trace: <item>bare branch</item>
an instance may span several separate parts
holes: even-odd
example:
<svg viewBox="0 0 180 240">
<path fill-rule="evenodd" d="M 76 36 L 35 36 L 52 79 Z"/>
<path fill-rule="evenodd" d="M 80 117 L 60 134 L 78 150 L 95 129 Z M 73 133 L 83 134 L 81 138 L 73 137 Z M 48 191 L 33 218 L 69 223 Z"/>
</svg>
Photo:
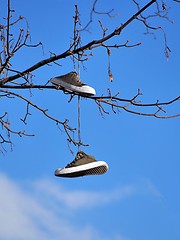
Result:
<svg viewBox="0 0 180 240">
<path fill-rule="evenodd" d="M 11 13 L 10 6 L 10 0 L 8 0 L 8 7 L 7 22 L 7 36 L 6 37 L 7 41 L 6 39 L 7 53 L 8 58 L 10 54 L 9 49 L 9 43 L 10 29 L 10 11 Z"/>
<path fill-rule="evenodd" d="M 141 101 L 137 101 L 137 98 L 143 94 L 141 93 L 139 89 L 138 92 L 132 99 L 118 98 L 119 92 L 114 95 L 111 94 L 110 89 L 109 90 L 109 94 L 106 96 L 86 96 L 86 98 L 94 100 L 97 104 L 100 111 L 101 115 L 104 115 L 101 113 L 109 114 L 109 112 L 105 110 L 101 103 L 108 105 L 112 107 L 113 112 L 115 112 L 114 107 L 119 108 L 121 108 L 127 112 L 136 114 L 144 116 L 152 116 L 160 118 L 166 118 L 179 117 L 180 115 L 180 114 L 176 114 L 171 116 L 156 116 L 158 115 L 153 113 L 153 114 L 149 113 L 145 114 L 142 112 L 134 111 L 127 109 L 128 105 L 120 105 L 121 101 L 123 104 L 123 102 L 130 105 L 129 106 L 141 107 L 145 108 L 154 107 L 158 108 L 162 113 L 163 111 L 162 106 L 166 106 L 179 101 L 180 100 L 180 96 L 177 97 L 169 101 L 163 102 L 156 101 L 155 103 L 142 103 Z M 18 94 L 13 92 L 9 92 L 8 90 L 0 90 L 0 92 L 21 98 L 23 100 L 40 111 L 49 118 L 54 121 L 58 124 L 64 124 L 64 122 L 62 122 L 52 117 L 47 114 L 47 110 L 44 110 L 37 106 L 27 99 L 22 96 Z M 5 85 L 7 86 L 2 86 L 2 88 L 11 89 L 51 89 L 53 90 L 58 89 L 53 86 L 41 85 L 29 85 L 17 86 Z M 84 96 L 78 93 L 74 93 L 74 95 L 79 95 L 83 97 L 85 97 Z M 70 94 L 72 93 L 68 93 L 66 90 L 66 93 Z M 70 127 L 68 130 L 72 130 Z M 62 90 L 64 89 L 60 89 L 58 90 Z"/>
<path fill-rule="evenodd" d="M 97 101 L 100 106 L 101 104 L 101 102 L 107 104 L 108 104 L 112 107 L 114 108 L 115 106 L 118 110 L 118 108 L 122 109 L 127 112 L 133 114 L 142 116 L 153 117 L 163 119 L 165 119 L 179 117 L 180 115 L 180 114 L 169 115 L 167 116 L 161 116 L 157 114 L 161 111 L 165 112 L 164 110 L 157 105 L 158 110 L 153 113 L 146 113 L 138 111 L 135 111 L 128 108 L 129 107 L 125 105 L 121 105 L 110 102 L 106 100 L 101 99 Z"/>
<path fill-rule="evenodd" d="M 63 126 L 64 122 L 62 122 L 49 115 L 47 112 L 48 111 L 47 109 L 43 109 L 38 106 L 32 102 L 28 99 L 19 94 L 15 93 L 16 92 L 12 92 L 5 90 L 0 90 L 0 92 L 7 93 L 10 95 L 17 97 L 21 99 L 27 103 L 31 106 L 35 108 L 44 114 L 45 116 L 54 121 L 58 124 L 62 124 Z M 72 128 L 70 128 L 67 124 L 66 126 L 68 130 L 72 130 Z"/>
<path fill-rule="evenodd" d="M 86 25 L 85 25 L 83 29 L 80 30 L 82 31 L 87 30 L 87 29 L 92 22 L 93 20 L 93 13 L 97 14 L 101 14 L 106 15 L 111 18 L 112 18 L 112 17 L 111 13 L 115 10 L 113 9 L 109 10 L 111 11 L 103 12 L 98 11 L 94 8 L 96 8 L 96 3 L 97 5 L 98 0 L 95 0 L 92 7 L 90 14 L 90 19 Z"/>
<path fill-rule="evenodd" d="M 0 83 L 0 98 L 17 98 L 25 102 L 26 106 L 25 112 L 23 116 L 20 120 L 25 124 L 27 124 L 28 117 L 31 115 L 30 110 L 33 108 L 40 112 L 49 119 L 55 122 L 58 127 L 61 126 L 66 134 L 68 142 L 77 145 L 87 146 L 87 144 L 82 143 L 81 140 L 77 142 L 74 137 L 74 133 L 76 133 L 76 128 L 70 128 L 68 119 L 61 121 L 50 115 L 47 109 L 43 109 L 22 95 L 15 92 L 12 90 L 37 89 L 60 90 L 71 96 L 69 103 L 75 94 L 87 98 L 95 102 L 98 108 L 100 113 L 103 117 L 111 111 L 116 114 L 121 110 L 125 111 L 129 113 L 144 116 L 159 118 L 167 118 L 180 117 L 179 113 L 172 115 L 166 115 L 166 111 L 164 107 L 176 102 L 176 103 L 180 100 L 180 96 L 166 102 L 157 101 L 152 103 L 143 103 L 140 98 L 141 94 L 140 90 L 130 99 L 120 98 L 119 93 L 113 94 L 109 88 L 107 96 L 83 96 L 82 94 L 74 93 L 73 94 L 62 88 L 47 85 L 49 81 L 44 85 L 35 85 L 32 80 L 33 76 L 33 71 L 51 63 L 61 66 L 57 61 L 58 60 L 70 57 L 74 65 L 74 69 L 80 69 L 80 63 L 84 67 L 84 62 L 93 55 L 92 49 L 100 47 L 104 48 L 106 51 L 108 59 L 108 74 L 111 82 L 113 79 L 113 74 L 111 70 L 111 59 L 112 49 L 117 49 L 122 47 L 129 48 L 139 46 L 141 42 L 130 44 L 129 40 L 120 45 L 118 42 L 108 44 L 108 40 L 113 39 L 121 34 L 124 29 L 133 21 L 136 20 L 144 24 L 144 25 L 148 34 L 159 30 L 163 32 L 164 43 L 165 47 L 164 50 L 166 58 L 168 59 L 170 49 L 167 44 L 167 40 L 165 30 L 160 26 L 155 26 L 151 24 L 150 20 L 155 17 L 159 17 L 172 22 L 168 17 L 168 10 L 163 0 L 161 5 L 155 0 L 149 1 L 144 7 L 140 7 L 136 0 L 132 0 L 137 7 L 137 12 L 133 15 L 125 22 L 108 34 L 108 30 L 103 24 L 101 20 L 99 20 L 100 27 L 102 31 L 102 37 L 98 39 L 95 39 L 83 45 L 81 41 L 81 31 L 87 30 L 93 19 L 93 14 L 104 14 L 111 18 L 112 16 L 113 9 L 106 12 L 97 11 L 96 7 L 98 0 L 94 0 L 90 15 L 90 19 L 84 28 L 82 28 L 78 6 L 75 4 L 75 10 L 73 36 L 71 39 L 70 47 L 65 51 L 63 53 L 57 54 L 50 52 L 50 57 L 42 60 L 27 68 L 23 71 L 19 71 L 12 66 L 12 57 L 24 47 L 28 47 L 35 48 L 43 44 L 40 42 L 37 44 L 31 44 L 30 34 L 27 22 L 26 23 L 26 31 L 21 27 L 15 39 L 12 33 L 13 27 L 21 20 L 26 20 L 21 16 L 13 21 L 13 14 L 14 10 L 11 9 L 10 0 L 7 0 L 7 18 L 4 19 L 6 23 L 4 25 L 0 24 L 0 33 L 2 50 L 0 53 L 0 72 L 1 76 Z M 0 144 L 6 143 L 12 146 L 11 137 L 11 133 L 20 136 L 33 136 L 33 134 L 28 134 L 24 131 L 14 131 L 10 126 L 7 113 L 4 113 L 4 115 L 0 116 L 0 126 L 1 124 L 3 134 L 0 133 Z M 155 2 L 157 11 L 155 13 L 144 16 L 144 11 L 150 7 Z M 180 1 L 176 0 L 172 0 L 179 3 Z M 15 80 L 20 78 L 20 80 Z"/>
<path fill-rule="evenodd" d="M 29 105 L 30 105 L 28 101 L 26 109 L 26 113 L 23 119 L 19 119 L 23 122 L 25 123 L 23 124 L 27 124 L 26 121 L 28 116 L 31 115 L 29 111 Z"/>
<path fill-rule="evenodd" d="M 86 50 L 90 50 L 92 46 L 99 45 L 97 44 L 103 43 L 115 36 L 119 35 L 122 31 L 128 25 L 134 20 L 136 19 L 138 15 L 139 15 L 154 3 L 157 0 L 152 0 L 137 12 L 123 24 L 118 28 L 116 28 L 113 32 L 106 36 L 100 39 L 91 41 L 85 45 L 73 50 L 72 51 L 71 47 L 63 53 L 43 60 L 35 64 L 29 68 L 25 70 L 19 74 L 5 78 L 1 80 L 0 85 L 1 86 L 8 82 L 12 81 L 21 77 L 21 76 L 33 71 L 49 63 L 56 61 L 56 60 L 65 58 L 73 55 L 78 54 Z"/>
<path fill-rule="evenodd" d="M 135 98 L 138 96 L 142 95 L 142 94 L 138 88 L 138 93 L 131 99 L 126 99 L 117 97 L 119 94 L 119 92 L 112 96 L 111 93 L 107 96 L 86 96 L 86 98 L 93 99 L 93 100 L 102 99 L 106 99 L 117 100 L 121 102 L 128 102 L 133 104 L 133 105 L 142 107 L 143 106 L 145 107 L 156 106 L 156 103 L 147 103 L 149 104 L 138 103 L 134 102 Z M 56 87 L 47 85 L 36 85 L 30 84 L 32 85 L 27 85 L 17 86 L 11 85 L 1 86 L 1 88 L 12 89 L 48 89 L 57 90 L 57 89 Z M 180 96 L 177 97 L 169 101 L 165 102 L 159 102 L 158 105 L 169 105 L 179 100 L 180 100 Z M 74 93 L 76 92 L 72 93 L 75 95 L 79 95 L 83 97 L 85 97 L 79 93 Z M 0 90 L 0 92 L 4 92 L 8 94 L 9 92 L 10 91 L 6 91 Z M 63 90 L 65 89 L 59 88 L 58 89 L 58 90 Z M 72 94 L 70 91 L 69 94 Z"/>
<path fill-rule="evenodd" d="M 140 95 L 134 95 L 136 96 L 131 99 L 127 99 L 119 98 L 115 96 L 110 96 L 112 97 L 107 96 L 95 97 L 90 97 L 92 98 L 99 101 L 103 100 L 110 99 L 113 101 L 126 102 L 138 107 L 152 107 L 157 106 L 157 102 L 155 103 L 141 103 L 133 101 Z M 175 102 L 180 100 L 180 96 L 177 97 L 169 101 L 165 102 L 158 102 L 158 105 L 161 106 L 165 105 L 169 105 Z"/>
<path fill-rule="evenodd" d="M 151 18 L 158 17 L 163 18 L 167 20 L 171 23 L 173 23 L 173 21 L 169 19 L 167 15 L 168 13 L 168 9 L 166 9 L 166 6 L 164 2 L 162 2 L 162 8 L 163 10 L 161 12 L 159 5 L 157 1 L 156 4 L 157 11 L 156 13 L 152 15 L 152 14 L 145 17 L 141 14 L 140 13 L 138 18 L 137 16 L 137 20 L 141 21 L 145 26 L 146 28 L 146 34 L 147 34 L 151 33 L 148 31 L 151 30 L 155 31 L 159 30 L 163 32 L 164 42 L 164 53 L 167 60 L 168 60 L 169 56 L 169 52 L 171 52 L 171 51 L 167 44 L 167 39 L 165 31 L 162 26 L 153 26 L 149 23 L 146 21 Z M 140 6 L 137 2 L 136 0 L 132 0 L 136 5 L 138 9 L 139 10 L 140 10 Z M 154 35 L 154 32 L 153 33 Z"/>
<path fill-rule="evenodd" d="M 67 119 L 63 122 L 53 117 L 46 112 L 48 111 L 47 109 L 43 109 L 41 108 L 37 105 L 32 102 L 28 99 L 19 94 L 5 90 L 0 89 L 0 92 L 7 94 L 9 95 L 7 96 L 14 96 L 26 102 L 27 103 L 27 107 L 26 112 L 24 119 L 20 119 L 25 123 L 26 123 L 27 116 L 30 115 L 29 111 L 29 107 L 31 106 L 33 107 L 44 114 L 46 117 L 53 121 L 58 125 L 62 125 L 64 130 L 68 137 L 68 141 L 73 143 L 75 145 L 79 144 L 79 143 L 74 140 L 73 139 L 70 134 L 70 133 L 74 133 L 75 130 L 76 132 L 76 128 L 71 128 L 68 124 L 69 120 L 67 120 Z M 4 118 L 6 115 L 6 114 L 1 118 L 0 117 L 0 122 L 3 127 L 5 127 L 8 132 L 9 133 L 7 134 L 12 133 L 19 135 L 20 137 L 24 135 L 25 136 L 34 136 L 34 134 L 28 134 L 24 132 L 26 131 L 21 131 L 19 132 L 11 130 L 8 126 L 9 122 L 5 122 L 1 119 Z M 86 144 L 82 143 L 80 144 L 82 145 L 86 146 Z M 9 138 L 10 140 L 10 137 Z"/>
<path fill-rule="evenodd" d="M 180 0 L 172 0 L 178 3 L 180 3 Z"/>
</svg>

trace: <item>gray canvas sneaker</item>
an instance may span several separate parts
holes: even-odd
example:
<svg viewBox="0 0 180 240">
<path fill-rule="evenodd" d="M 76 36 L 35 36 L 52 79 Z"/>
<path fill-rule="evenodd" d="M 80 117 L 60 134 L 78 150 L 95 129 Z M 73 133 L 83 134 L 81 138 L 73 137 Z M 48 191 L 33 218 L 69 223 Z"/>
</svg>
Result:
<svg viewBox="0 0 180 240">
<path fill-rule="evenodd" d="M 96 94 L 95 89 L 87 85 L 81 81 L 77 73 L 75 72 L 70 72 L 70 73 L 60 76 L 53 78 L 50 79 L 50 82 L 55 86 L 58 88 L 63 88 L 68 91 L 70 92 L 81 93 L 83 95 L 94 95 Z"/>
<path fill-rule="evenodd" d="M 63 168 L 59 168 L 55 170 L 55 176 L 62 177 L 67 177 L 71 178 L 75 177 L 79 177 L 87 175 L 98 175 L 106 173 L 108 170 L 108 166 L 106 162 L 102 161 L 98 161 L 92 156 L 88 155 L 82 151 L 79 151 L 76 156 L 74 160 L 65 167 Z"/>
</svg>

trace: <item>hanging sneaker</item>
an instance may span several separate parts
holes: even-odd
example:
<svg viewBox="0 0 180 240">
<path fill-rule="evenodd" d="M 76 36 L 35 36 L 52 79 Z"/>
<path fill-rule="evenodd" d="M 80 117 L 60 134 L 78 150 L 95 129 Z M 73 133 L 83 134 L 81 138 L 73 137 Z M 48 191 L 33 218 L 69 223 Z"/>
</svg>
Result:
<svg viewBox="0 0 180 240">
<path fill-rule="evenodd" d="M 81 93 L 83 95 L 94 95 L 96 94 L 95 89 L 83 83 L 78 76 L 79 75 L 75 72 L 70 72 L 70 73 L 60 76 L 50 79 L 50 81 L 54 86 L 63 88 L 68 91 L 72 92 Z"/>
<path fill-rule="evenodd" d="M 76 156 L 74 160 L 65 167 L 63 168 L 59 168 L 55 170 L 55 176 L 62 177 L 67 177 L 71 178 L 75 177 L 79 177 L 87 175 L 98 175 L 106 173 L 108 169 L 108 166 L 106 162 L 102 161 L 98 161 L 92 156 L 90 156 L 86 154 L 82 151 L 79 151 Z"/>
</svg>

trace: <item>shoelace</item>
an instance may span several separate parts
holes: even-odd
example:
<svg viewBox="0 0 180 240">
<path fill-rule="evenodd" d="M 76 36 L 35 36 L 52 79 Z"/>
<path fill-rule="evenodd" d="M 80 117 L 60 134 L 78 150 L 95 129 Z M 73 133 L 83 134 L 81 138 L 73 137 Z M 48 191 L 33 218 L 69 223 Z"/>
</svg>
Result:
<svg viewBox="0 0 180 240">
<path fill-rule="evenodd" d="M 84 153 L 81 151 L 79 152 L 78 152 L 75 158 L 71 163 L 67 164 L 66 168 L 69 167 L 70 167 L 75 164 L 78 160 L 84 157 Z"/>
<path fill-rule="evenodd" d="M 73 74 L 74 76 L 75 74 L 75 79 L 77 82 L 78 83 L 82 85 L 84 85 L 84 84 L 80 79 L 77 73 L 76 72 L 72 72 Z"/>
</svg>

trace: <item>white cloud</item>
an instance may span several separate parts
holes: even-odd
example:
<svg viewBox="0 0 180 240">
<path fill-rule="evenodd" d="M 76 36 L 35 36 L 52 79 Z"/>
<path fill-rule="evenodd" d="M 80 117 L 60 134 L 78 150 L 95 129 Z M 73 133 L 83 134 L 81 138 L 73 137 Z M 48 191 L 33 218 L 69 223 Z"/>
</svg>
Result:
<svg viewBox="0 0 180 240">
<path fill-rule="evenodd" d="M 121 201 L 133 196 L 134 194 L 149 195 L 159 199 L 162 195 L 154 185 L 149 181 L 147 179 L 138 184 L 129 185 L 122 187 L 118 187 L 113 190 L 100 192 L 96 191 L 69 190 L 51 180 L 43 179 L 29 183 L 19 184 L 0 172 L 0 240 L 37 240 L 41 239 L 46 240 L 77 240 L 81 239 L 90 240 L 125 240 L 118 231 L 112 236 L 106 236 L 97 229 L 95 225 L 90 225 L 92 221 L 87 224 L 82 222 L 80 227 L 74 220 L 78 216 L 76 215 L 86 211 L 110 204 L 111 206 L 115 201 L 119 203 Z"/>
<path fill-rule="evenodd" d="M 42 232 L 38 230 L 29 217 L 29 216 L 34 214 L 37 210 L 37 216 L 41 210 L 42 211 L 33 199 L 27 196 L 17 187 L 15 183 L 14 183 L 5 176 L 4 175 L 0 175 L 0 212 L 0 239 L 8 240 L 11 239 L 33 239 L 34 235 L 40 238 L 44 237 Z"/>
<path fill-rule="evenodd" d="M 67 207 L 73 209 L 83 209 L 95 207 L 101 205 L 107 204 L 114 201 L 118 201 L 130 196 L 136 192 L 136 187 L 132 185 L 130 185 L 119 188 L 109 191 L 103 191 L 99 192 L 95 191 L 69 190 L 64 189 L 61 185 L 56 185 L 52 182 L 48 180 L 42 180 L 37 182 L 36 181 L 36 186 L 40 192 L 44 194 L 47 193 L 52 197 L 57 199 Z"/>
<path fill-rule="evenodd" d="M 81 229 L 68 219 L 68 215 L 63 214 L 68 211 L 76 210 L 80 207 L 87 207 L 87 200 L 90 204 L 89 207 L 95 207 L 99 201 L 103 199 L 102 203 L 105 204 L 115 200 L 119 200 L 132 194 L 134 190 L 130 187 L 126 187 L 121 189 L 110 192 L 96 193 L 97 192 L 69 191 L 65 190 L 61 187 L 59 187 L 45 180 L 38 181 L 38 183 L 32 185 L 34 190 L 31 193 L 23 188 L 18 184 L 6 176 L 0 173 L 0 239 L 7 240 L 37 240 L 41 239 L 46 240 L 57 240 L 61 239 L 66 240 L 77 240 L 81 239 L 92 240 L 105 239 L 123 240 L 124 238 L 120 235 L 116 235 L 108 237 L 103 236 L 99 231 L 92 226 L 88 225 L 82 225 Z M 52 206 L 58 202 L 63 211 L 65 205 L 65 210 L 62 215 Z M 44 201 L 45 196 L 49 201 Z M 77 200 L 78 204 L 74 204 Z M 40 191 L 37 195 L 37 190 Z"/>
</svg>

